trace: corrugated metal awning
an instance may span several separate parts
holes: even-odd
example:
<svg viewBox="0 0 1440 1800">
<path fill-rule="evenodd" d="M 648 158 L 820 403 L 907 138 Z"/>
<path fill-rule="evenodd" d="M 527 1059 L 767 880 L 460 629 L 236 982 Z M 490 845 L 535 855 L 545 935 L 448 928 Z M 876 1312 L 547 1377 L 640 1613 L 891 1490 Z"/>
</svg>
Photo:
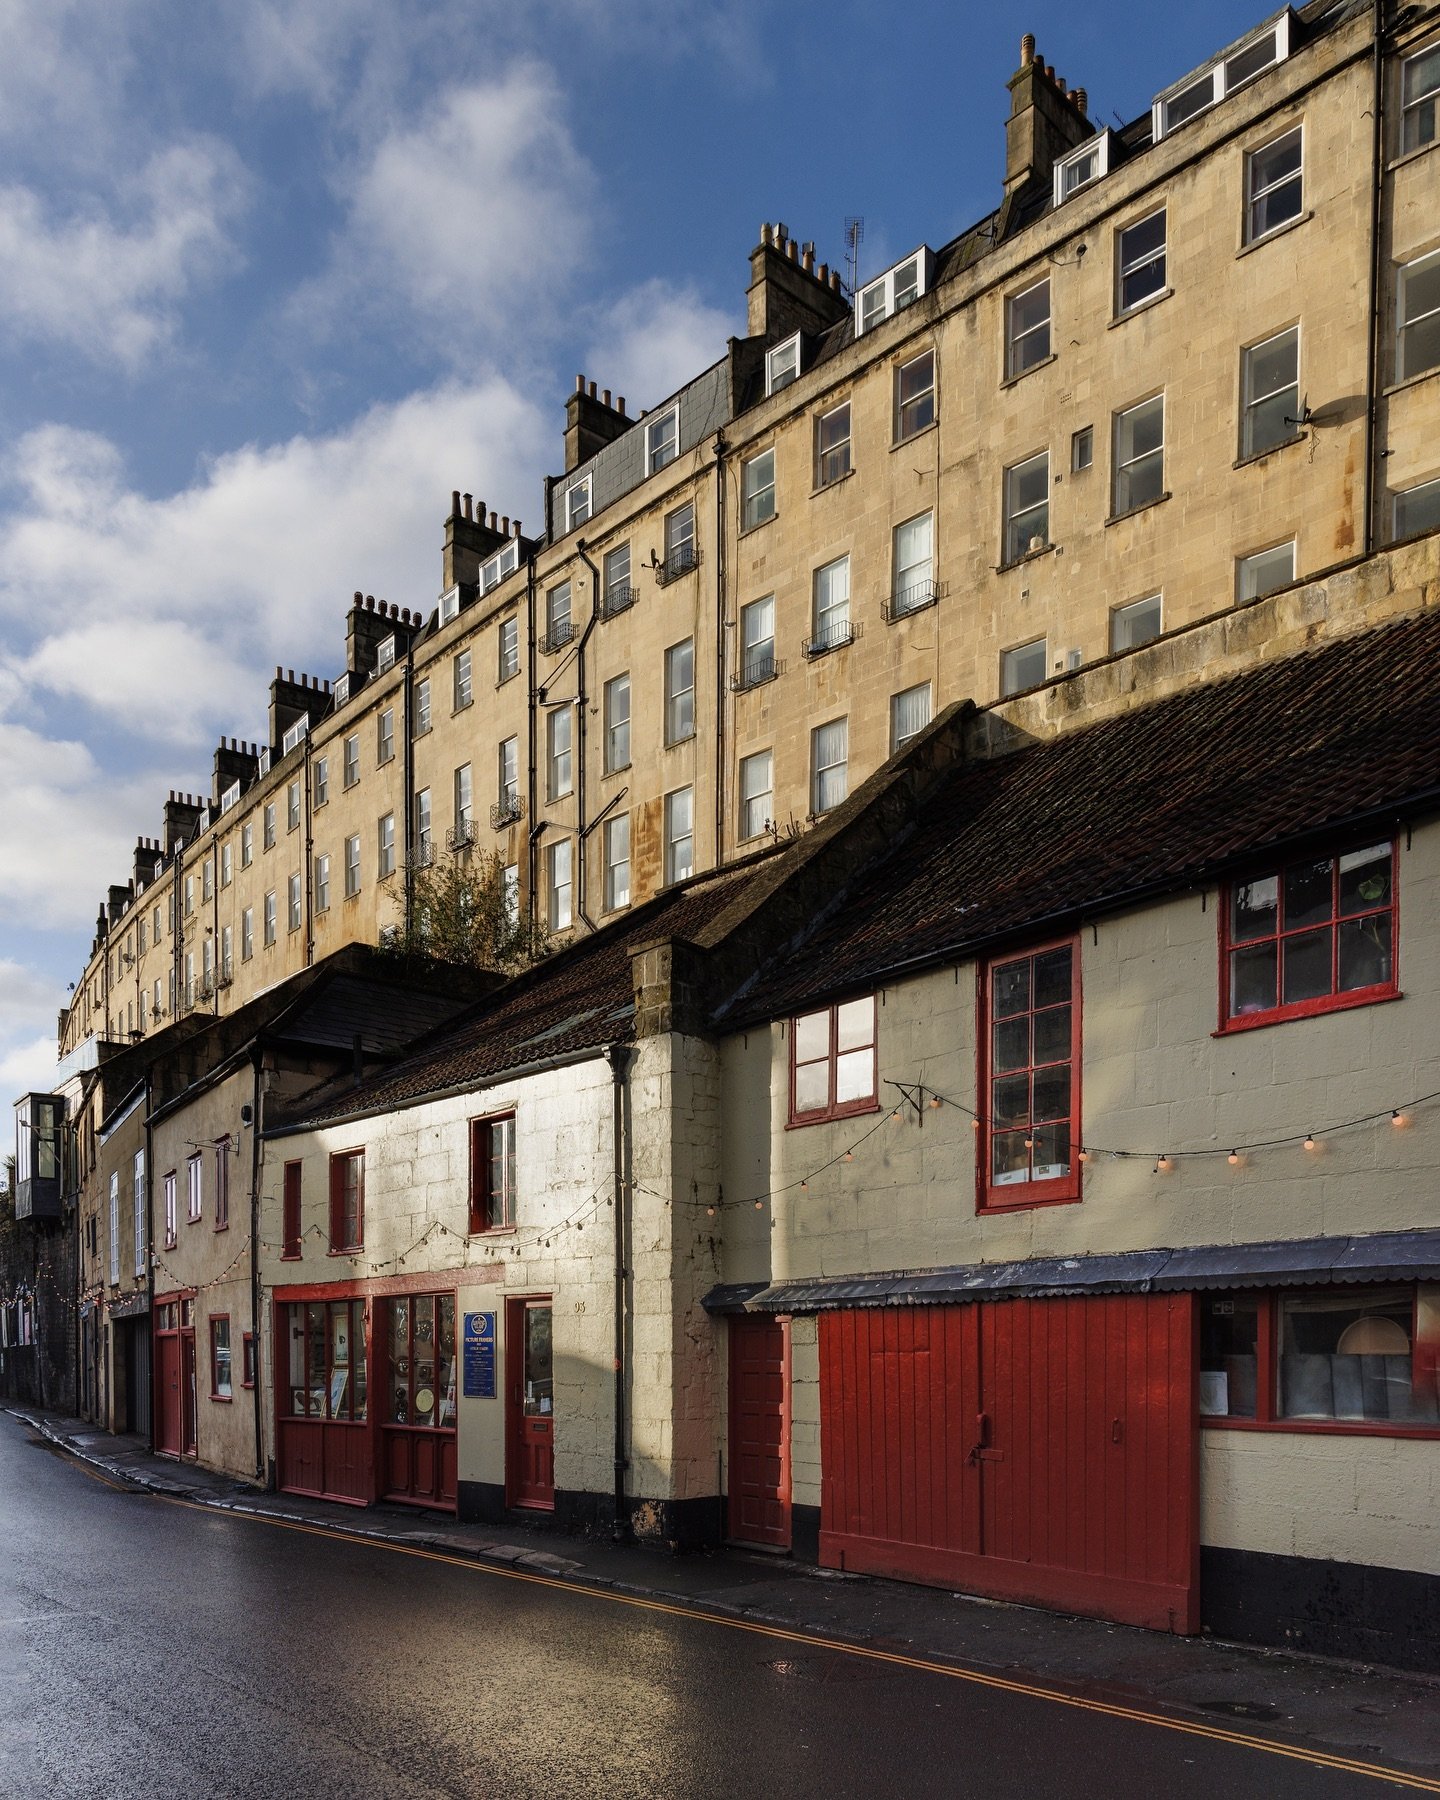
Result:
<svg viewBox="0 0 1440 1800">
<path fill-rule="evenodd" d="M 980 1298 L 1051 1297 L 1107 1293 L 1188 1291 L 1219 1288 L 1312 1285 L 1346 1282 L 1440 1279 L 1440 1233 L 1440 1229 L 1233 1245 L 1209 1245 L 956 1266 L 924 1272 L 891 1272 L 869 1276 L 804 1278 L 778 1283 L 731 1283 L 711 1288 L 702 1302 L 710 1313 L 806 1313 L 836 1308 L 955 1303 Z"/>
</svg>

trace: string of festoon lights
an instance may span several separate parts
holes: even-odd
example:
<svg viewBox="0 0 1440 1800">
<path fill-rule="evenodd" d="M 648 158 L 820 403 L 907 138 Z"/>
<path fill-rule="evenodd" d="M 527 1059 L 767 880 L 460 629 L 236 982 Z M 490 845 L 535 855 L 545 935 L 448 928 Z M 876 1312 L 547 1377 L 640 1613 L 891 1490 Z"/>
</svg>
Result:
<svg viewBox="0 0 1440 1800">
<path fill-rule="evenodd" d="M 1419 1109 L 1440 1099 L 1440 1089 L 1348 1118 L 1305 1130 L 1259 1139 L 1245 1139 L 1219 1145 L 1155 1149 L 1102 1144 L 1088 1139 L 1074 1146 L 1075 1159 L 1083 1165 L 1101 1159 L 1149 1163 L 1153 1174 L 1166 1176 L 1184 1162 L 1223 1158 L 1231 1168 L 1245 1167 L 1256 1153 L 1295 1147 L 1310 1155 L 1320 1152 L 1327 1140 L 1368 1125 L 1387 1124 L 1394 1130 L 1408 1129 Z M 714 1198 L 702 1201 L 697 1194 L 685 1202 L 702 1208 L 708 1217 L 728 1210 L 763 1210 L 773 1201 L 787 1194 L 809 1192 L 820 1177 L 835 1167 L 856 1161 L 856 1152 L 872 1137 L 905 1119 L 908 1112 L 923 1120 L 925 1113 L 950 1108 L 964 1115 L 977 1135 L 987 1128 L 986 1116 L 973 1107 L 922 1083 L 886 1079 L 885 1085 L 897 1090 L 898 1099 L 881 1109 L 880 1116 L 839 1151 L 792 1179 L 741 1199 Z M 672 1197 L 639 1183 L 634 1188 L 670 1206 Z M 1025 1148 L 1033 1148 L 1034 1137 L 1026 1136 Z"/>
</svg>

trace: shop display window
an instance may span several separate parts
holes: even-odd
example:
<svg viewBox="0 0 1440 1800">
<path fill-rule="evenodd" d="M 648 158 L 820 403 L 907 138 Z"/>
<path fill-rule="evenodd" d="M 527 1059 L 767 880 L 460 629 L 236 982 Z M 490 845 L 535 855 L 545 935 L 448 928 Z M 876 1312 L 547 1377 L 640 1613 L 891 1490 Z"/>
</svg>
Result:
<svg viewBox="0 0 1440 1800">
<path fill-rule="evenodd" d="M 389 1423 L 417 1427 L 455 1428 L 457 1376 L 454 1298 L 453 1294 L 400 1296 L 383 1302 L 389 1375 L 385 1410 Z"/>
<path fill-rule="evenodd" d="M 291 1303 L 287 1308 L 288 1379 L 281 1396 L 288 1400 L 290 1416 L 364 1423 L 368 1416 L 365 1302 L 360 1299 Z"/>
</svg>

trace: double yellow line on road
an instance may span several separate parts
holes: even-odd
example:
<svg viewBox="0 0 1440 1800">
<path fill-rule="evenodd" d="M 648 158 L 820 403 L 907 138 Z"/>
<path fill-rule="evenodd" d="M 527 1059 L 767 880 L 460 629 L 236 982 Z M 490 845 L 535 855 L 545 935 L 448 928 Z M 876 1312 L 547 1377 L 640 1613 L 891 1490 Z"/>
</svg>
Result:
<svg viewBox="0 0 1440 1800">
<path fill-rule="evenodd" d="M 627 1607 L 697 1621 L 786 1643 L 863 1659 L 1140 1724 L 1384 1782 L 1416 1792 L 1440 1795 L 1440 1778 L 1411 1773 L 1317 1749 L 1304 1748 L 1202 1722 L 1068 1693 L 1059 1689 L 975 1669 L 640 1596 L 626 1595 L 560 1578 L 270 1515 L 227 1508 L 231 1516 L 289 1531 L 455 1567 L 471 1573 L 525 1583 Z M 210 1513 L 220 1509 L 159 1495 L 170 1504 Z"/>
</svg>

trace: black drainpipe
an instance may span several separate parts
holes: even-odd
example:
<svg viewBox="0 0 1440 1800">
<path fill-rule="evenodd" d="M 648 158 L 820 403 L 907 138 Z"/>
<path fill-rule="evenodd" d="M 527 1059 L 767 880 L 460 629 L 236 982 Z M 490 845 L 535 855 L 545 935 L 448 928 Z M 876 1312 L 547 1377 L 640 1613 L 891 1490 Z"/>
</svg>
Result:
<svg viewBox="0 0 1440 1800">
<path fill-rule="evenodd" d="M 576 711 L 577 766 L 576 771 L 577 796 L 576 883 L 576 913 L 593 932 L 595 926 L 586 909 L 586 857 L 588 829 L 586 823 L 586 771 L 587 697 L 585 666 L 585 648 L 600 619 L 600 577 L 598 568 L 588 555 L 584 539 L 576 539 L 576 553 L 590 572 L 592 591 L 590 616 L 581 634 L 576 651 L 577 688 Z"/>
<path fill-rule="evenodd" d="M 1377 486 L 1377 381 L 1380 341 L 1378 306 L 1382 247 L 1380 237 L 1382 218 L 1384 77 L 1382 47 L 1384 24 L 1384 0 L 1373 0 L 1373 33 L 1371 250 L 1368 304 L 1368 350 L 1366 388 L 1366 417 L 1363 545 L 1363 555 L 1368 557 L 1373 553 L 1375 538 L 1375 494 Z"/>
<path fill-rule="evenodd" d="M 255 1467 L 257 1480 L 264 1480 L 262 1397 L 263 1383 L 262 1369 L 268 1365 L 263 1355 L 262 1296 L 260 1261 L 260 1202 L 262 1103 L 262 1052 L 257 1042 L 251 1049 L 253 1076 L 252 1117 L 252 1166 L 250 1188 L 250 1236 L 252 1321 L 254 1368 L 253 1394 Z M 242 1341 L 242 1378 L 243 1374 L 243 1345 Z"/>
<path fill-rule="evenodd" d="M 631 1046 L 614 1042 L 605 1050 L 612 1074 L 613 1111 L 612 1115 L 614 1240 L 614 1484 L 612 1536 L 617 1543 L 630 1537 L 627 1494 L 626 1336 L 628 1320 L 627 1253 L 629 1234 L 628 1188 L 625 1177 L 628 1150 L 628 1073 L 634 1053 Z"/>
<path fill-rule="evenodd" d="M 723 849 L 726 801 L 725 787 L 726 761 L 725 739 L 726 711 L 726 582 L 725 461 L 727 448 L 722 431 L 717 431 L 715 443 L 716 493 L 716 685 L 714 866 L 718 868 L 724 860 Z"/>
</svg>

